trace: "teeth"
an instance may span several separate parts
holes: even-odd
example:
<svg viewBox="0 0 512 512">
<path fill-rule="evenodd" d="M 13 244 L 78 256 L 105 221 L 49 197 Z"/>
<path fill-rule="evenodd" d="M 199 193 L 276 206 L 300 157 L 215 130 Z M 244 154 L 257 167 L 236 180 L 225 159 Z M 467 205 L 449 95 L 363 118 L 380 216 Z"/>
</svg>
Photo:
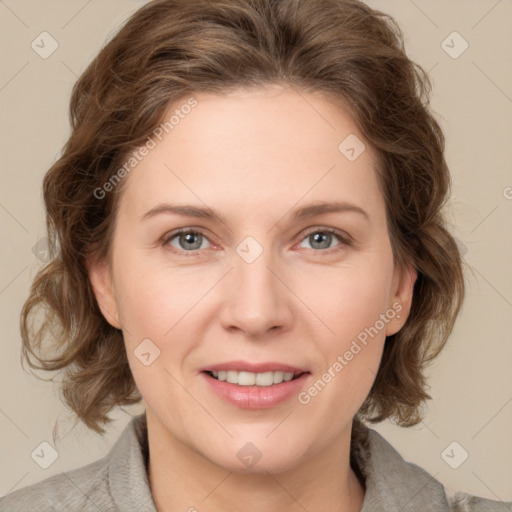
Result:
<svg viewBox="0 0 512 512">
<path fill-rule="evenodd" d="M 282 383 L 284 381 L 289 381 L 293 379 L 295 373 L 279 371 L 273 372 L 272 371 L 261 373 L 255 373 L 243 371 L 239 372 L 235 371 L 213 371 L 212 373 L 214 377 L 221 381 L 226 381 L 230 383 L 245 386 L 254 386 L 254 385 L 266 387 L 276 384 Z"/>
</svg>

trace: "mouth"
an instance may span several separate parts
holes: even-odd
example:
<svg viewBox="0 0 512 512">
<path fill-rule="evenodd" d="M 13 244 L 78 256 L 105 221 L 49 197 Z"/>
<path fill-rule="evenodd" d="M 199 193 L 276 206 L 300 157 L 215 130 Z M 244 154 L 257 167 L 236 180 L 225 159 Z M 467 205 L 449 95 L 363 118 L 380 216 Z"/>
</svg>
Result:
<svg viewBox="0 0 512 512">
<path fill-rule="evenodd" d="M 214 371 L 207 370 L 203 372 L 212 378 L 222 382 L 233 384 L 240 386 L 248 386 L 269 387 L 294 380 L 309 372 L 300 371 L 300 372 L 269 371 L 257 373 L 246 371 L 236 371 L 232 370 Z"/>
<path fill-rule="evenodd" d="M 226 361 L 222 363 L 212 364 L 199 370 L 200 374 L 203 378 L 208 390 L 216 395 L 225 402 L 238 408 L 258 410 L 273 408 L 292 400 L 308 382 L 311 376 L 311 372 L 307 368 L 276 361 L 259 362 L 240 360 L 236 361 Z"/>
</svg>

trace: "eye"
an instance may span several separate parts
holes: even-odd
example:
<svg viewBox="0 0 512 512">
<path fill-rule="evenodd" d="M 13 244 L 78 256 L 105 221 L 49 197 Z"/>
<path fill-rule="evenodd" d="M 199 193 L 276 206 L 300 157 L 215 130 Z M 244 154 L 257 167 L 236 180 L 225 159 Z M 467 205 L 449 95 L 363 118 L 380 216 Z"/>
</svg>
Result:
<svg viewBox="0 0 512 512">
<path fill-rule="evenodd" d="M 179 252 L 188 252 L 194 255 L 199 249 L 204 248 L 202 242 L 208 240 L 204 234 L 200 230 L 184 229 L 180 229 L 166 237 L 163 242 L 164 246 L 168 244 L 175 248 Z M 170 243 L 176 239 L 176 244 Z"/>
<path fill-rule="evenodd" d="M 313 249 L 317 249 L 321 252 L 331 253 L 339 250 L 346 245 L 350 245 L 349 239 L 335 229 L 327 228 L 315 228 L 308 232 L 302 240 L 308 240 Z M 341 243 L 334 247 L 331 247 L 331 243 L 336 237 Z"/>
<path fill-rule="evenodd" d="M 177 254 L 181 256 L 195 256 L 200 250 L 206 248 L 202 243 L 209 240 L 200 229 L 183 228 L 171 233 L 163 239 L 163 246 L 170 245 Z M 319 228 L 317 227 L 309 231 L 302 239 L 302 241 L 307 240 L 311 244 L 311 248 L 316 251 L 329 254 L 341 250 L 343 247 L 351 244 L 349 237 L 334 229 L 330 228 Z M 337 246 L 331 247 L 331 243 L 337 238 L 340 242 Z"/>
</svg>

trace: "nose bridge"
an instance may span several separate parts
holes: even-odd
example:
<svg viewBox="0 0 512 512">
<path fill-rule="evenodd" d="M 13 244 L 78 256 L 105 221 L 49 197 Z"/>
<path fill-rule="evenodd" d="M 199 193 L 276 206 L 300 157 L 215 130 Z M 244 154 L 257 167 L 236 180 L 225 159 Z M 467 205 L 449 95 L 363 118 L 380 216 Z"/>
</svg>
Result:
<svg viewBox="0 0 512 512">
<path fill-rule="evenodd" d="M 249 237 L 239 244 L 236 251 L 234 268 L 231 275 L 229 295 L 225 301 L 226 309 L 223 319 L 227 327 L 236 327 L 253 336 L 261 334 L 272 328 L 285 325 L 291 317 L 287 302 L 289 298 L 286 293 L 286 287 L 275 274 L 279 275 L 272 249 L 262 247 L 253 237 Z"/>
</svg>

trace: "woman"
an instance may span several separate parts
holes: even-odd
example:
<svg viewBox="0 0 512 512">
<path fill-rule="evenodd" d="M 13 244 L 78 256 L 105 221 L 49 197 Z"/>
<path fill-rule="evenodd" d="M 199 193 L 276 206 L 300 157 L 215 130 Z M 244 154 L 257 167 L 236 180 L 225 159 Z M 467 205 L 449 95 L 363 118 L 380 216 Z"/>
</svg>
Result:
<svg viewBox="0 0 512 512">
<path fill-rule="evenodd" d="M 239 0 L 187 1 L 155 0 L 142 7 L 104 48 L 76 83 L 71 100 L 72 133 L 62 155 L 45 176 L 43 187 L 52 260 L 37 275 L 22 313 L 23 354 L 32 367 L 67 371 L 62 391 L 66 403 L 89 428 L 103 433 L 113 407 L 145 400 L 145 413 L 134 418 L 110 452 L 100 461 L 16 491 L 0 500 L 0 511 L 15 510 L 272 511 L 511 510 L 510 505 L 460 493 L 452 496 L 424 470 L 403 460 L 390 444 L 364 423 L 392 418 L 405 427 L 421 421 L 420 407 L 428 398 L 423 370 L 440 352 L 453 327 L 464 297 L 463 267 L 457 245 L 445 226 L 442 211 L 450 186 L 442 131 L 428 109 L 429 78 L 405 53 L 400 30 L 392 19 L 356 0 Z M 30 317 L 43 304 L 47 314 L 40 330 L 33 329 Z M 42 338 L 51 330 L 58 353 L 45 352 Z"/>
</svg>

